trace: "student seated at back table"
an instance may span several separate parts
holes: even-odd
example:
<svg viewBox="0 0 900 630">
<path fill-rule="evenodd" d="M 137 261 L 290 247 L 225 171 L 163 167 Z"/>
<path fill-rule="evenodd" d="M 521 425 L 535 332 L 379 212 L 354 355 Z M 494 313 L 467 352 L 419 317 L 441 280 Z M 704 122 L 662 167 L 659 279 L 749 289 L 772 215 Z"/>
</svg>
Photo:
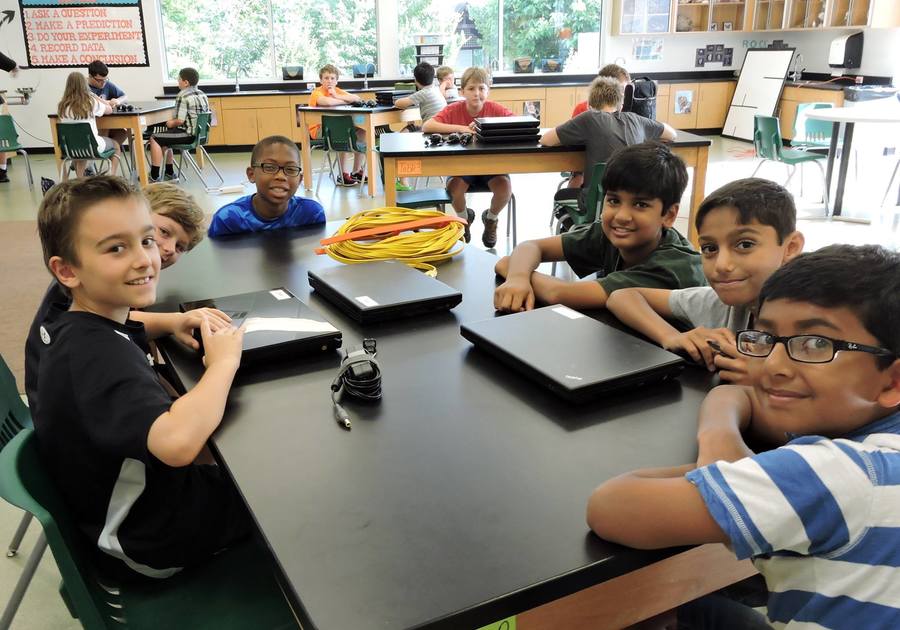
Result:
<svg viewBox="0 0 900 630">
<path fill-rule="evenodd" d="M 740 559 L 749 557 L 765 579 L 769 593 L 767 617 L 777 628 L 900 628 L 900 602 L 896 590 L 900 580 L 900 500 L 900 328 L 900 255 L 877 246 L 833 245 L 798 257 L 774 272 L 760 291 L 760 309 L 752 329 L 737 334 L 737 348 L 747 359 L 753 386 L 724 385 L 710 392 L 700 409 L 698 431 L 699 456 L 695 465 L 637 471 L 607 481 L 595 491 L 588 502 L 587 523 L 600 537 L 638 549 L 722 542 Z M 678 609 L 679 627 L 716 628 L 770 627 L 761 615 L 721 596 L 709 596 Z M 783 446 L 755 454 L 746 444 L 758 436 Z"/>
<path fill-rule="evenodd" d="M 747 361 L 735 348 L 735 333 L 751 327 L 761 286 L 775 270 L 801 253 L 804 242 L 803 235 L 796 230 L 796 211 L 792 195 L 781 186 L 766 179 L 748 178 L 729 183 L 710 194 L 701 204 L 696 214 L 695 223 L 698 233 L 704 274 L 710 286 L 672 290 L 649 288 L 630 288 L 617 291 L 608 298 L 607 308 L 622 321 L 670 351 L 684 351 L 695 361 L 704 363 L 711 372 L 718 369 L 721 379 L 747 385 Z M 692 327 L 686 332 L 680 332 L 662 318 L 675 318 Z M 714 350 L 710 343 L 718 344 L 720 351 Z"/>
<path fill-rule="evenodd" d="M 598 73 L 598 77 L 610 77 L 619 81 L 624 87 L 631 82 L 631 78 L 628 72 L 622 67 L 616 64 L 607 64 L 600 69 Z M 566 188 L 581 188 L 584 184 L 584 179 L 583 172 L 573 172 L 567 184 Z M 572 111 L 571 118 L 575 118 L 589 109 L 589 100 L 578 103 Z"/>
<path fill-rule="evenodd" d="M 467 69 L 463 74 L 461 87 L 464 99 L 450 104 L 431 119 L 423 124 L 423 133 L 473 133 L 475 127 L 474 118 L 512 116 L 513 112 L 501 105 L 487 100 L 490 89 L 490 77 L 487 71 L 481 68 L 473 67 Z M 471 209 L 467 208 L 465 195 L 471 185 L 483 185 L 490 189 L 492 196 L 490 207 L 481 214 L 484 227 L 482 239 L 484 246 L 490 249 L 496 245 L 499 214 L 509 201 L 512 193 L 509 175 L 476 175 L 474 176 L 450 177 L 447 182 L 447 190 L 457 215 L 467 220 L 464 236 L 466 242 L 470 241 L 470 228 L 476 213 Z"/>
<path fill-rule="evenodd" d="M 518 245 L 509 256 L 501 258 L 495 266 L 495 272 L 506 280 L 495 290 L 494 305 L 497 310 L 514 312 L 533 309 L 536 300 L 551 304 L 559 303 L 575 308 L 603 308 L 609 296 L 618 289 L 637 286 L 673 289 L 705 285 L 700 256 L 673 226 L 688 178 L 684 162 L 661 143 L 648 142 L 626 147 L 609 159 L 602 183 L 605 193 L 600 220 L 584 228 Z M 535 271 L 540 262 L 565 260 L 580 277 L 596 272 L 597 279 L 568 282 Z"/>
<path fill-rule="evenodd" d="M 109 70 L 104 61 L 94 60 L 88 65 L 87 72 L 89 89 L 103 103 L 110 106 L 114 110 L 116 106 L 127 102 L 128 98 L 122 89 L 108 80 Z M 128 131 L 124 129 L 106 129 L 107 135 L 121 146 L 128 137 Z"/>
<path fill-rule="evenodd" d="M 148 205 L 140 190 L 119 178 L 101 176 L 58 184 L 43 200 L 37 219 L 46 267 L 73 297 L 68 310 L 57 310 L 45 332 L 46 349 L 39 368 L 34 424 L 43 461 L 86 540 L 98 553 L 99 561 L 113 570 L 165 579 L 189 565 L 197 564 L 246 536 L 251 531 L 251 520 L 233 484 L 217 466 L 193 464 L 222 418 L 227 395 L 240 361 L 243 330 L 228 326 L 213 333 L 206 318 L 201 324 L 206 371 L 194 389 L 173 402 L 157 379 L 144 325 L 129 318 L 130 309 L 148 307 L 155 301 L 160 259 Z"/>
<path fill-rule="evenodd" d="M 284 229 L 325 222 L 324 210 L 321 204 L 314 200 L 294 196 L 300 184 L 301 171 L 299 150 L 292 140 L 283 136 L 270 136 L 261 140 L 254 146 L 246 173 L 250 182 L 256 184 L 256 193 L 242 197 L 220 208 L 213 216 L 208 231 L 210 238 L 236 234 Z"/>
<path fill-rule="evenodd" d="M 308 103 L 310 107 L 327 107 L 345 105 L 361 101 L 361 98 L 338 87 L 339 71 L 335 65 L 327 64 L 319 70 L 320 84 L 311 94 Z M 340 186 L 352 186 L 362 183 L 365 178 L 363 167 L 364 154 L 360 153 L 353 153 L 353 167 L 350 173 L 344 170 L 344 164 L 346 157 L 346 153 L 339 153 L 339 173 L 335 183 Z M 322 125 L 312 125 L 309 130 L 311 139 L 317 139 Z M 363 143 L 367 140 L 364 129 L 356 128 L 356 136 L 357 142 Z"/>
<path fill-rule="evenodd" d="M 204 233 L 205 214 L 192 196 L 181 188 L 171 183 L 154 183 L 145 187 L 143 192 L 150 206 L 151 216 L 155 229 L 155 240 L 160 253 L 161 269 L 166 269 L 174 265 L 183 254 L 191 250 L 202 240 Z M 47 346 L 44 342 L 46 326 L 51 323 L 50 316 L 54 312 L 67 310 L 71 303 L 71 295 L 54 279 L 48 288 L 29 329 L 25 349 L 25 384 L 28 401 L 32 412 L 37 406 L 37 377 L 41 357 Z M 193 331 L 199 327 L 201 318 L 207 317 L 214 331 L 229 324 L 231 319 L 224 313 L 216 309 L 203 308 L 184 313 L 167 313 L 132 311 L 130 318 L 143 323 L 150 339 L 171 334 L 184 345 L 196 349 L 200 346 L 193 336 Z M 57 310 L 50 309 L 54 305 L 60 306 Z"/>
<path fill-rule="evenodd" d="M 443 97 L 448 103 L 459 100 L 460 96 L 455 84 L 455 74 L 453 68 L 449 66 L 439 66 L 436 70 L 436 75 L 437 85 Z"/>
<path fill-rule="evenodd" d="M 149 141 L 151 160 L 150 179 L 159 180 L 164 147 L 191 143 L 196 139 L 198 118 L 199 114 L 210 110 L 207 96 L 198 88 L 199 74 L 196 69 L 188 67 L 180 69 L 178 77 L 178 86 L 180 90 L 175 99 L 175 111 L 172 118 L 164 123 L 168 131 L 154 132 Z M 174 177 L 174 154 L 168 154 L 164 177 L 170 179 Z"/>
<path fill-rule="evenodd" d="M 62 98 L 57 106 L 58 125 L 64 125 L 72 123 L 89 123 L 97 144 L 97 151 L 102 152 L 111 148 L 115 150 L 116 156 L 121 156 L 120 145 L 109 137 L 100 136 L 97 127 L 96 118 L 112 112 L 110 105 L 103 102 L 90 91 L 84 75 L 79 72 L 71 72 L 67 79 Z M 73 160 L 77 177 L 84 177 L 87 162 L 85 159 Z M 110 173 L 115 175 L 119 160 L 115 159 L 110 161 Z"/>
<path fill-rule="evenodd" d="M 447 103 L 440 90 L 434 83 L 435 74 L 433 66 L 426 62 L 420 62 L 414 69 L 414 79 L 417 91 L 410 95 L 396 100 L 394 104 L 397 108 L 406 109 L 418 106 L 422 123 L 426 122 L 446 107 Z M 414 130 L 418 131 L 421 127 L 417 126 Z"/>
<path fill-rule="evenodd" d="M 618 80 L 608 77 L 597 77 L 591 83 L 589 97 L 591 109 L 553 129 L 547 130 L 540 139 L 541 144 L 547 146 L 557 146 L 561 144 L 585 146 L 585 158 L 583 172 L 590 174 L 595 164 L 608 161 L 611 155 L 623 147 L 649 140 L 675 140 L 676 132 L 669 125 L 645 118 L 630 112 L 620 112 L 624 96 L 624 87 Z M 588 191 L 593 183 L 589 178 L 584 188 L 579 189 L 569 188 L 556 193 L 555 200 L 578 198 L 579 206 L 584 211 Z"/>
</svg>

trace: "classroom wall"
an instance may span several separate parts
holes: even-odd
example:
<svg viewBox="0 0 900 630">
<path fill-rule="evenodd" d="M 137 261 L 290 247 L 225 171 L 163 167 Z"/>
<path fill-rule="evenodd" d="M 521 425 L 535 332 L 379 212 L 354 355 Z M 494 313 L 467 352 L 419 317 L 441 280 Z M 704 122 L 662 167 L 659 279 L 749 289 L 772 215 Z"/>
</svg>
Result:
<svg viewBox="0 0 900 630">
<path fill-rule="evenodd" d="M 780 39 L 803 55 L 803 64 L 808 72 L 830 73 L 832 69 L 827 65 L 827 57 L 831 41 L 839 35 L 854 32 L 861 29 L 838 29 L 825 31 L 796 31 L 747 33 L 717 32 L 683 33 L 654 36 L 609 36 L 603 51 L 604 62 L 611 62 L 618 58 L 624 59 L 626 66 L 632 74 L 642 72 L 739 70 L 747 48 L 768 46 L 774 39 Z M 881 29 L 865 28 L 862 65 L 859 70 L 847 71 L 856 74 L 889 77 L 900 75 L 900 70 L 897 66 L 900 55 L 900 29 Z M 698 69 L 694 67 L 695 50 L 707 45 L 720 43 L 735 49 L 734 65 L 730 68 L 715 63 Z M 636 61 L 632 54 L 634 40 L 643 38 L 663 39 L 662 59 L 651 61 Z M 606 23 L 611 27 L 611 20 Z"/>
<path fill-rule="evenodd" d="M 0 71 L 0 89 L 6 89 L 13 95 L 15 87 L 37 87 L 37 91 L 27 106 L 10 105 L 10 112 L 20 126 L 19 133 L 21 143 L 27 148 L 52 146 L 47 114 L 55 112 L 64 87 L 66 78 L 70 72 L 77 70 L 86 72 L 86 67 L 22 70 L 16 79 Z M 149 67 L 126 67 L 110 69 L 110 79 L 124 90 L 131 101 L 153 100 L 162 90 L 163 59 L 157 2 L 153 0 L 141 0 L 146 38 Z M 0 0 L 0 16 L 4 10 L 15 11 L 15 17 L 12 23 L 0 25 L 0 50 L 24 66 L 27 62 L 19 5 L 15 0 Z"/>
</svg>

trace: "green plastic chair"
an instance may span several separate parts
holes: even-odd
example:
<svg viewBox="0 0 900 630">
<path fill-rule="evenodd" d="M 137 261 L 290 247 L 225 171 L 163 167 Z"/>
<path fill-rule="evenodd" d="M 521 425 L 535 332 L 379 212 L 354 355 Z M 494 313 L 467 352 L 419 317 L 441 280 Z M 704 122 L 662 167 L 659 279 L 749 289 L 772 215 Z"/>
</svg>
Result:
<svg viewBox="0 0 900 630">
<path fill-rule="evenodd" d="M 807 112 L 818 109 L 829 109 L 834 107 L 833 103 L 822 102 L 798 103 L 795 120 L 793 137 L 790 143 L 791 147 L 800 149 L 809 150 L 829 148 L 831 139 L 833 126 L 832 122 L 808 119 Z"/>
<path fill-rule="evenodd" d="M 603 197 L 602 181 L 606 166 L 606 162 L 599 162 L 594 165 L 591 175 L 591 184 L 588 190 L 584 211 L 579 207 L 576 199 L 555 201 L 553 212 L 551 216 L 551 229 L 556 222 L 555 234 L 559 235 L 575 229 L 581 229 L 597 220 L 597 208 Z M 556 267 L 556 262 L 552 263 L 551 275 L 555 275 Z"/>
<path fill-rule="evenodd" d="M 69 164 L 77 160 L 99 160 L 110 165 L 113 158 L 117 159 L 119 163 L 119 168 L 124 170 L 127 161 L 123 160 L 113 147 L 100 152 L 97 140 L 89 123 L 85 121 L 59 121 L 57 125 L 57 132 L 58 142 L 62 156 L 59 177 L 64 181 L 68 179 Z"/>
<path fill-rule="evenodd" d="M 177 166 L 177 178 L 181 180 L 185 158 L 196 174 L 207 192 L 220 187 L 224 184 L 224 178 L 204 147 L 208 143 L 209 129 L 212 113 L 208 111 L 197 114 L 196 131 L 194 139 L 191 143 L 165 146 L 163 161 L 166 162 L 170 154 L 174 156 L 175 150 L 180 152 L 179 160 Z M 209 163 L 218 178 L 219 182 L 216 186 L 210 186 L 204 177 L 201 169 L 191 153 L 198 150 L 203 154 L 205 163 Z"/>
<path fill-rule="evenodd" d="M 393 90 L 407 90 L 416 91 L 416 86 L 414 82 L 396 82 L 393 86 Z"/>
<path fill-rule="evenodd" d="M 768 161 L 780 162 L 788 165 L 789 173 L 787 179 L 783 185 L 787 187 L 799 167 L 802 174 L 802 164 L 808 162 L 814 162 L 818 167 L 822 176 L 823 184 L 823 200 L 827 210 L 828 204 L 828 188 L 822 161 L 826 159 L 828 155 L 784 147 L 778 118 L 773 116 L 757 115 L 754 118 L 754 146 L 758 157 L 763 158 L 750 177 L 755 177 L 762 166 Z"/>
<path fill-rule="evenodd" d="M 249 541 L 212 557 L 203 565 L 183 571 L 165 580 L 136 578 L 120 584 L 99 572 L 87 539 L 79 529 L 43 465 L 33 429 L 23 429 L 0 453 L 0 496 L 12 504 L 31 512 L 41 524 L 63 579 L 61 593 L 71 612 L 87 630 L 131 628 L 138 629 L 181 628 L 220 630 L 298 628 L 297 623 L 271 571 L 272 563 L 267 552 L 255 542 Z"/>
<path fill-rule="evenodd" d="M 15 152 L 22 155 L 25 161 L 29 185 L 30 190 L 34 188 L 33 176 L 27 151 L 19 143 L 14 121 L 11 115 L 7 114 L 0 114 L 0 153 Z"/>
<path fill-rule="evenodd" d="M 325 147 L 325 156 L 332 182 L 341 174 L 339 153 L 347 152 L 366 154 L 366 144 L 358 142 L 356 136 L 356 129 L 351 115 L 324 115 L 321 120 L 321 132 Z M 321 174 L 316 187 L 317 195 L 321 182 Z M 363 187 L 361 187 L 361 197 L 363 193 Z M 337 176 L 334 172 L 337 167 Z"/>
<path fill-rule="evenodd" d="M 22 430 L 33 427 L 29 409 L 21 400 L 13 375 L 0 355 L 0 449 L 4 448 Z M 9 628 L 40 561 L 46 546 L 46 541 L 41 533 L 36 542 L 34 549 L 26 562 L 22 572 L 0 618 L 0 628 Z M 8 547 L 7 557 L 11 558 L 17 555 L 19 547 L 33 517 L 29 512 L 25 512 Z"/>
</svg>

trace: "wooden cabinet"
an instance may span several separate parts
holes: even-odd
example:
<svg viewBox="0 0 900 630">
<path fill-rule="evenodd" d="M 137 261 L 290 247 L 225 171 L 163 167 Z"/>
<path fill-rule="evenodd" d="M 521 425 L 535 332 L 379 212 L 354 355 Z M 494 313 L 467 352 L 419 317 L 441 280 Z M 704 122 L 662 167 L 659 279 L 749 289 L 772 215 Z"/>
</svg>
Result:
<svg viewBox="0 0 900 630">
<path fill-rule="evenodd" d="M 556 127 L 570 119 L 572 111 L 577 103 L 576 96 L 576 88 L 572 87 L 561 87 L 559 88 L 547 88 L 545 100 L 546 106 L 543 117 L 544 123 L 547 127 Z"/>
<path fill-rule="evenodd" d="M 224 133 L 224 129 L 221 105 L 221 98 L 209 98 L 209 105 L 210 109 L 213 113 L 207 144 L 209 146 L 219 146 L 225 144 Z"/>
<path fill-rule="evenodd" d="M 700 129 L 717 128 L 723 127 L 737 82 L 728 82 L 708 82 L 699 84 L 696 127 Z"/>
<path fill-rule="evenodd" d="M 836 107 L 842 107 L 844 103 L 843 91 L 813 89 L 809 88 L 785 87 L 779 106 L 778 116 L 780 123 L 781 134 L 784 139 L 790 139 L 794 137 L 794 125 L 796 120 L 797 106 L 802 103 L 825 102 L 831 103 Z"/>
<path fill-rule="evenodd" d="M 668 124 L 677 129 L 693 129 L 697 127 L 697 111 L 699 103 L 699 83 L 672 83 L 670 87 L 668 114 Z"/>
<path fill-rule="evenodd" d="M 825 25 L 826 6 L 825 0 L 790 0 L 787 22 L 788 28 L 795 29 L 806 29 L 819 28 Z"/>
<path fill-rule="evenodd" d="M 754 15 L 754 30 L 778 30 L 783 28 L 786 14 L 786 0 L 758 0 Z"/>
<path fill-rule="evenodd" d="M 290 138 L 293 133 L 293 129 L 291 111 L 290 106 L 285 107 L 257 109 L 257 127 L 259 139 L 274 135 L 282 135 Z"/>
<path fill-rule="evenodd" d="M 710 24 L 715 24 L 718 31 L 724 31 L 728 30 L 737 31 L 749 30 L 750 21 L 747 17 L 751 2 L 727 0 L 710 0 L 711 4 L 710 15 Z"/>
<path fill-rule="evenodd" d="M 677 129 L 713 129 L 723 127 L 727 113 L 736 85 L 735 81 L 715 81 L 708 82 L 660 84 L 657 91 L 657 120 L 667 123 Z"/>
<path fill-rule="evenodd" d="M 535 113 L 534 106 L 540 111 L 539 119 L 542 126 L 549 126 L 545 123 L 546 117 L 546 100 L 547 88 L 503 88 L 499 87 L 492 90 L 490 94 L 490 99 L 495 101 L 512 111 L 516 115 L 526 115 Z"/>
<path fill-rule="evenodd" d="M 293 136 L 292 110 L 290 106 L 290 96 L 246 96 L 224 97 L 220 99 L 222 112 L 224 145 L 254 145 L 262 138 L 273 135 Z"/>
<path fill-rule="evenodd" d="M 656 119 L 660 122 L 669 123 L 669 110 L 670 84 L 657 84 L 656 111 Z"/>
<path fill-rule="evenodd" d="M 614 6 L 613 21 L 614 34 L 654 34 L 670 32 L 671 0 L 618 0 Z"/>
<path fill-rule="evenodd" d="M 256 110 L 252 109 L 227 109 L 223 111 L 224 137 L 225 144 L 234 146 L 241 145 L 254 145 L 259 139 L 257 124 Z"/>
</svg>

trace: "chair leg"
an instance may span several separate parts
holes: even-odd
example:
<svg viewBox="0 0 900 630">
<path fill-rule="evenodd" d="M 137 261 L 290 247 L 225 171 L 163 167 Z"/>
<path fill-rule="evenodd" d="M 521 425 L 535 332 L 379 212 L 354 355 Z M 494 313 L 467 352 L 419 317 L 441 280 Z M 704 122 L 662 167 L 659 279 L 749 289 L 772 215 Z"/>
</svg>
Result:
<svg viewBox="0 0 900 630">
<path fill-rule="evenodd" d="M 803 166 L 803 162 L 800 162 L 797 166 L 799 171 L 800 179 L 800 197 L 802 198 L 804 195 L 804 185 Z"/>
<path fill-rule="evenodd" d="M 14 557 L 18 552 L 19 547 L 23 538 L 32 519 L 32 514 L 28 512 L 25 512 L 20 522 L 8 547 L 7 556 L 9 558 Z"/>
<path fill-rule="evenodd" d="M 829 194 L 826 175 L 825 170 L 820 160 L 816 160 L 815 163 L 819 169 L 822 176 L 823 188 L 823 200 L 825 211 L 826 219 L 829 215 Z"/>
<path fill-rule="evenodd" d="M 34 181 L 29 158 L 28 153 L 23 149 L 16 151 L 23 156 L 26 166 L 29 188 L 33 190 L 34 188 Z"/>
<path fill-rule="evenodd" d="M 890 191 L 894 181 L 900 169 L 900 159 L 898 159 L 893 170 L 892 176 L 890 178 L 880 205 L 883 207 Z"/>
<path fill-rule="evenodd" d="M 44 552 L 47 546 L 47 541 L 42 530 L 26 563 L 0 619 L 0 630 L 8 630 L 23 598 L 26 590 L 32 579 L 37 569 Z"/>
<path fill-rule="evenodd" d="M 783 185 L 783 187 L 787 189 L 796 171 L 796 166 L 787 165 L 789 174 Z"/>
<path fill-rule="evenodd" d="M 206 150 L 204 146 L 199 146 L 200 149 L 204 157 L 204 161 L 210 165 L 215 173 L 219 180 L 219 186 L 224 185 L 224 178 L 214 162 L 211 158 Z M 202 175 L 203 174 L 198 172 L 202 183 L 206 186 L 208 190 L 210 189 Z M 192 158 L 192 162 L 194 161 Z"/>
<path fill-rule="evenodd" d="M 67 181 L 68 177 L 69 167 L 71 160 L 68 158 L 63 158 L 60 163 L 59 180 L 62 181 Z"/>
<path fill-rule="evenodd" d="M 765 159 L 764 159 L 759 162 L 759 163 L 751 175 L 751 177 L 756 177 L 758 172 L 766 161 L 769 161 Z"/>
</svg>

